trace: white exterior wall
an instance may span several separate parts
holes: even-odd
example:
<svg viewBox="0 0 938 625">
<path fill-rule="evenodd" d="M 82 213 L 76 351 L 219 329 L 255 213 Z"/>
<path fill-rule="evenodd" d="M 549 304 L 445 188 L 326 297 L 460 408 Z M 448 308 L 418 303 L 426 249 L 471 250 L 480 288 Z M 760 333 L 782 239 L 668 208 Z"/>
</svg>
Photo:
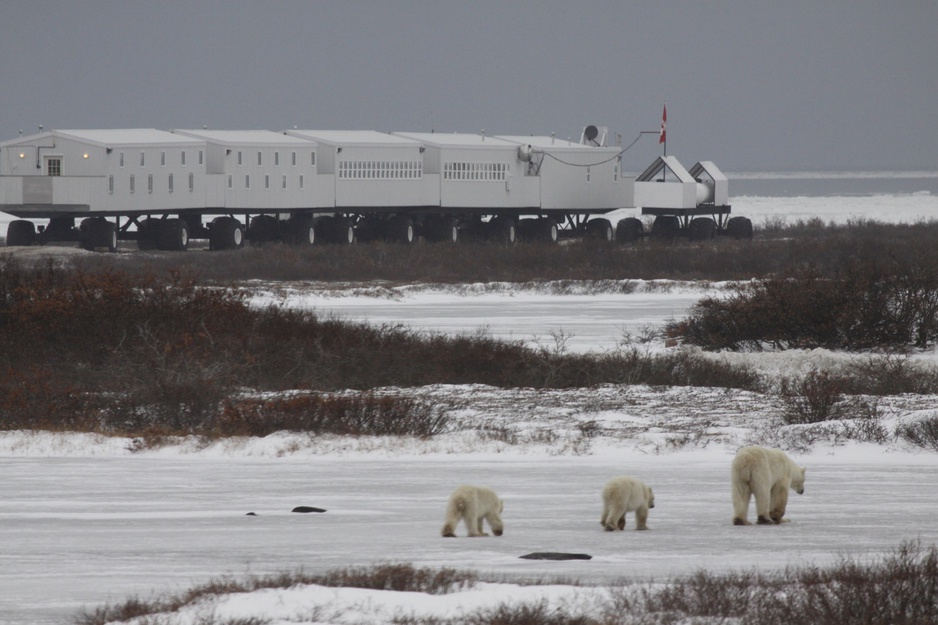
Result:
<svg viewBox="0 0 938 625">
<path fill-rule="evenodd" d="M 425 170 L 438 174 L 440 205 L 445 208 L 515 208 L 536 207 L 540 205 L 539 188 L 535 182 L 524 180 L 523 169 L 527 165 L 518 159 L 518 146 L 514 143 L 480 135 L 433 133 L 393 133 L 397 135 L 419 141 L 426 145 L 425 160 Z"/>
<path fill-rule="evenodd" d="M 530 147 L 534 154 L 533 158 L 541 160 L 537 176 L 525 176 L 537 180 L 540 187 L 540 204 L 543 209 L 604 210 L 632 207 L 633 178 L 621 174 L 617 157 L 620 149 L 612 147 L 593 147 L 547 137 L 504 136 L 500 138 Z"/>
<path fill-rule="evenodd" d="M 328 178 L 324 180 L 317 174 L 319 151 L 315 142 L 265 130 L 235 131 L 177 130 L 173 133 L 206 141 L 208 146 L 210 179 L 207 205 L 208 209 L 254 210 L 266 212 L 332 206 L 332 196 Z"/>
<path fill-rule="evenodd" d="M 315 141 L 322 156 L 321 175 L 332 175 L 335 209 L 366 207 L 383 208 L 433 206 L 439 206 L 438 195 L 425 179 L 422 146 L 419 142 L 375 131 L 339 131 L 287 130 L 286 135 Z"/>
<path fill-rule="evenodd" d="M 198 208 L 204 205 L 206 188 L 204 166 L 199 164 L 199 152 L 204 157 L 205 146 L 199 142 L 172 137 L 167 143 L 146 144 L 127 144 L 118 142 L 120 131 L 54 131 L 5 143 L 2 147 L 2 202 L 7 210 L 25 214 L 47 211 L 70 211 L 96 213 L 145 213 L 150 211 Z M 55 176 L 48 175 L 48 162 L 50 158 L 60 159 L 61 173 Z M 144 130 L 125 132 L 165 137 L 169 134 Z M 107 144 L 95 139 L 112 139 Z M 186 155 L 186 163 L 182 163 L 183 151 Z"/>
</svg>

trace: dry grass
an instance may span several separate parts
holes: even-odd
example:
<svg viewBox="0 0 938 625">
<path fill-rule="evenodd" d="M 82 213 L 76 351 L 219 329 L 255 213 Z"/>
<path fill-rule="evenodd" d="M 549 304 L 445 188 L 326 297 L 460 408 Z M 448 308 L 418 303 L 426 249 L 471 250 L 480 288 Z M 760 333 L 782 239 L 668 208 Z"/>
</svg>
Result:
<svg viewBox="0 0 938 625">
<path fill-rule="evenodd" d="M 848 557 L 828 567 L 800 566 L 773 573 L 737 572 L 718 574 L 701 571 L 661 583 L 630 581 L 611 587 L 608 600 L 587 613 L 549 607 L 545 602 L 505 604 L 445 620 L 408 617 L 395 622 L 408 625 L 611 625 L 662 625 L 682 623 L 732 623 L 770 625 L 863 623 L 869 625 L 932 625 L 938 622 L 938 547 L 905 542 L 892 553 L 871 563 Z M 169 615 L 208 597 L 271 588 L 289 588 L 307 584 L 441 594 L 472 588 L 481 578 L 475 573 L 450 569 L 433 570 L 416 568 L 407 564 L 387 564 L 349 569 L 318 575 L 287 573 L 238 581 L 227 578 L 212 581 L 178 595 L 161 596 L 147 602 L 134 597 L 121 603 L 78 613 L 73 622 L 77 625 L 99 625 L 136 618 L 138 623 L 166 623 Z M 230 625 L 235 622 L 265 623 L 263 619 L 240 621 L 221 621 L 209 616 L 204 625 Z M 563 583 L 553 579 L 543 583 Z"/>
</svg>

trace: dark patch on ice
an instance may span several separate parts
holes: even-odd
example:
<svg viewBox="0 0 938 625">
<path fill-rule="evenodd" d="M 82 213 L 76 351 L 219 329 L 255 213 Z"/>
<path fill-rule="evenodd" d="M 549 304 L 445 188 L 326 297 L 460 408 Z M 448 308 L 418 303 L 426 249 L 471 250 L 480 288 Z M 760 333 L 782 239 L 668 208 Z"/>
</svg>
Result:
<svg viewBox="0 0 938 625">
<path fill-rule="evenodd" d="M 249 512 L 244 516 L 256 516 L 258 515 L 254 512 Z"/>
<path fill-rule="evenodd" d="M 292 512 L 299 513 L 312 513 L 310 512 L 323 513 L 327 510 L 320 508 L 308 506 L 298 506 L 293 509 Z"/>
<path fill-rule="evenodd" d="M 521 559 L 538 560 L 554 560 L 558 561 L 567 560 L 589 560 L 593 557 L 587 554 L 577 553 L 551 552 L 536 552 L 520 556 Z"/>
</svg>

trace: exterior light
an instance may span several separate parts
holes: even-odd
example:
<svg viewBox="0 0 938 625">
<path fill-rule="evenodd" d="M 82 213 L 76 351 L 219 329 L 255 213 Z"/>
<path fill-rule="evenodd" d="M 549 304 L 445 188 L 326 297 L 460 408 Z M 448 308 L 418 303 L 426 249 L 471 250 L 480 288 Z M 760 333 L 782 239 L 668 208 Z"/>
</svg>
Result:
<svg viewBox="0 0 938 625">
<path fill-rule="evenodd" d="M 25 153 L 20 152 L 19 156 L 21 159 L 25 158 Z"/>
<path fill-rule="evenodd" d="M 84 153 L 83 156 L 84 159 L 88 159 L 89 158 L 89 154 L 88 153 Z"/>
</svg>

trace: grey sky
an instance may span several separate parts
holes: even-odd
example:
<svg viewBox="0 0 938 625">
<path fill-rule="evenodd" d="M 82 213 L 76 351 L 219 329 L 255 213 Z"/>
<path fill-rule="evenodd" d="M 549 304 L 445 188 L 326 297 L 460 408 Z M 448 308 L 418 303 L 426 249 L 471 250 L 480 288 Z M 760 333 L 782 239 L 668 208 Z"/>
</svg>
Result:
<svg viewBox="0 0 938 625">
<path fill-rule="evenodd" d="M 938 2 L 931 0 L 655 1 L 594 1 L 396 0 L 314 2 L 295 0 L 2 0 L 0 7 L 0 141 L 44 128 L 207 127 L 219 129 L 300 128 L 546 134 L 576 138 L 585 124 L 607 125 L 628 144 L 642 130 L 657 130 L 664 100 L 668 108 L 668 150 L 688 166 L 707 158 L 728 171 L 763 170 L 938 169 Z M 627 154 L 626 169 L 639 171 L 660 152 L 656 136 L 646 136 Z"/>
</svg>

